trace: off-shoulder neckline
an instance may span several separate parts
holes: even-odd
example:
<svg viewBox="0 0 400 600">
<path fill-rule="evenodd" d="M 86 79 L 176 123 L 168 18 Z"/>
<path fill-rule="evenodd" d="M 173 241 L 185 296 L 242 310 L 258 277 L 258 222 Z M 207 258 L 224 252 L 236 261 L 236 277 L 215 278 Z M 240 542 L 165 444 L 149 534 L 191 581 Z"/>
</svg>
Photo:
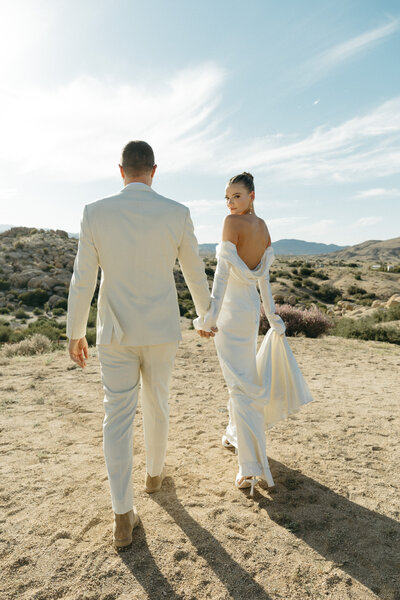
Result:
<svg viewBox="0 0 400 600">
<path fill-rule="evenodd" d="M 273 253 L 273 250 L 272 245 L 270 245 L 266 248 L 257 265 L 254 269 L 250 269 L 248 266 L 239 255 L 237 251 L 237 245 L 232 242 L 228 240 L 222 240 L 219 245 L 225 244 L 229 244 L 234 247 L 237 257 L 245 267 L 245 268 L 251 272 L 256 272 L 259 267 L 260 266 L 265 255 L 270 249 Z"/>
</svg>

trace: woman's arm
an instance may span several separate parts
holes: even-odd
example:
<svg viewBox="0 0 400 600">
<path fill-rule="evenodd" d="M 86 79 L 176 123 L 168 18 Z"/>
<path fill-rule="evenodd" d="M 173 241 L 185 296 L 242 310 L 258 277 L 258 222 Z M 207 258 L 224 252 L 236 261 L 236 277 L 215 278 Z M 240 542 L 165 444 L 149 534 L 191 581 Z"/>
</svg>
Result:
<svg viewBox="0 0 400 600">
<path fill-rule="evenodd" d="M 211 295 L 211 302 L 209 310 L 203 319 L 199 317 L 192 322 L 196 330 L 211 331 L 211 328 L 216 327 L 216 323 L 220 312 L 228 281 L 230 269 L 230 263 L 224 259 L 219 258 L 216 267 Z M 237 230 L 234 221 L 234 217 L 228 215 L 225 219 L 223 228 L 222 237 L 222 241 L 229 241 L 236 244 L 238 239 Z"/>
<path fill-rule="evenodd" d="M 258 279 L 258 282 L 260 290 L 265 313 L 271 328 L 275 331 L 280 335 L 284 333 L 286 329 L 285 325 L 283 321 L 280 316 L 275 313 L 275 304 L 272 295 L 269 278 L 269 274 L 265 275 L 265 276 Z"/>
</svg>

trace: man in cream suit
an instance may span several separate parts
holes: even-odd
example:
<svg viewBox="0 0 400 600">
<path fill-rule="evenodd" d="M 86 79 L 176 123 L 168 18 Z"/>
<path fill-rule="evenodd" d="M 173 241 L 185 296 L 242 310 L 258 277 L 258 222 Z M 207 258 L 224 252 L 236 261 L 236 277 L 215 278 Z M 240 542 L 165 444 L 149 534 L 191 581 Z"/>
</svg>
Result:
<svg viewBox="0 0 400 600">
<path fill-rule="evenodd" d="M 97 341 L 104 392 L 104 408 L 103 443 L 114 514 L 113 538 L 116 548 L 127 546 L 132 542 L 132 529 L 140 522 L 133 501 L 131 477 L 132 463 L 133 423 L 138 400 L 139 383 L 141 378 L 143 420 L 147 471 L 144 488 L 148 493 L 159 491 L 165 474 L 164 466 L 168 431 L 168 392 L 173 364 L 181 334 L 177 296 L 173 273 L 174 262 L 178 258 L 198 315 L 203 317 L 209 308 L 210 296 L 202 259 L 198 256 L 198 248 L 188 207 L 153 192 L 151 185 L 156 169 L 153 151 L 145 141 L 133 141 L 123 148 L 120 170 L 125 187 L 117 194 L 86 205 L 83 213 L 78 250 L 69 292 L 67 326 L 70 357 L 81 367 L 85 367 L 88 356 L 88 345 L 85 337 L 87 320 L 100 266 L 101 272 L 97 319 Z"/>
</svg>

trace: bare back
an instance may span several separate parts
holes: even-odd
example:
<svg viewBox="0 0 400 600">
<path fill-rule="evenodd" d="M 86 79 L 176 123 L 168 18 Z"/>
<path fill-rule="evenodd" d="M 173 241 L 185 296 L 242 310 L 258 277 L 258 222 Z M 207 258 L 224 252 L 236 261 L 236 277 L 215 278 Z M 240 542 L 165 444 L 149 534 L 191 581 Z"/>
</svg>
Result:
<svg viewBox="0 0 400 600">
<path fill-rule="evenodd" d="M 243 215 L 230 215 L 225 219 L 222 240 L 234 242 L 237 247 L 237 251 L 239 256 L 251 270 L 257 267 L 267 247 L 271 246 L 271 238 L 267 227 L 264 221 L 260 218 L 253 214 L 247 214 Z"/>
</svg>

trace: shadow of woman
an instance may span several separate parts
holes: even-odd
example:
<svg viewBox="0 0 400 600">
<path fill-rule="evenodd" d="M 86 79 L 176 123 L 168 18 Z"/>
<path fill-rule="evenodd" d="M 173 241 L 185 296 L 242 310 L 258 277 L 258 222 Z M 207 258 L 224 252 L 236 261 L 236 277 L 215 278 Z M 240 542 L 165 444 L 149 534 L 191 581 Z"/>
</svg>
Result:
<svg viewBox="0 0 400 600">
<path fill-rule="evenodd" d="M 172 479 L 168 477 L 164 481 L 162 492 L 154 495 L 152 499 L 170 515 L 195 547 L 199 556 L 206 560 L 209 566 L 214 572 L 234 600 L 242 600 L 246 597 L 256 600 L 271 600 L 269 595 L 265 591 L 251 576 L 248 572 L 235 561 L 226 551 L 219 541 L 206 529 L 200 525 L 186 510 L 177 497 L 175 486 Z"/>
<path fill-rule="evenodd" d="M 338 565 L 341 569 L 367 587 L 381 598 L 396 600 L 400 600 L 400 523 L 394 520 L 359 505 L 335 493 L 328 488 L 275 460 L 269 459 L 275 482 L 275 488 L 271 488 L 272 499 L 256 492 L 254 498 L 262 509 L 267 512 L 271 520 L 284 527 L 324 557 Z"/>
</svg>

